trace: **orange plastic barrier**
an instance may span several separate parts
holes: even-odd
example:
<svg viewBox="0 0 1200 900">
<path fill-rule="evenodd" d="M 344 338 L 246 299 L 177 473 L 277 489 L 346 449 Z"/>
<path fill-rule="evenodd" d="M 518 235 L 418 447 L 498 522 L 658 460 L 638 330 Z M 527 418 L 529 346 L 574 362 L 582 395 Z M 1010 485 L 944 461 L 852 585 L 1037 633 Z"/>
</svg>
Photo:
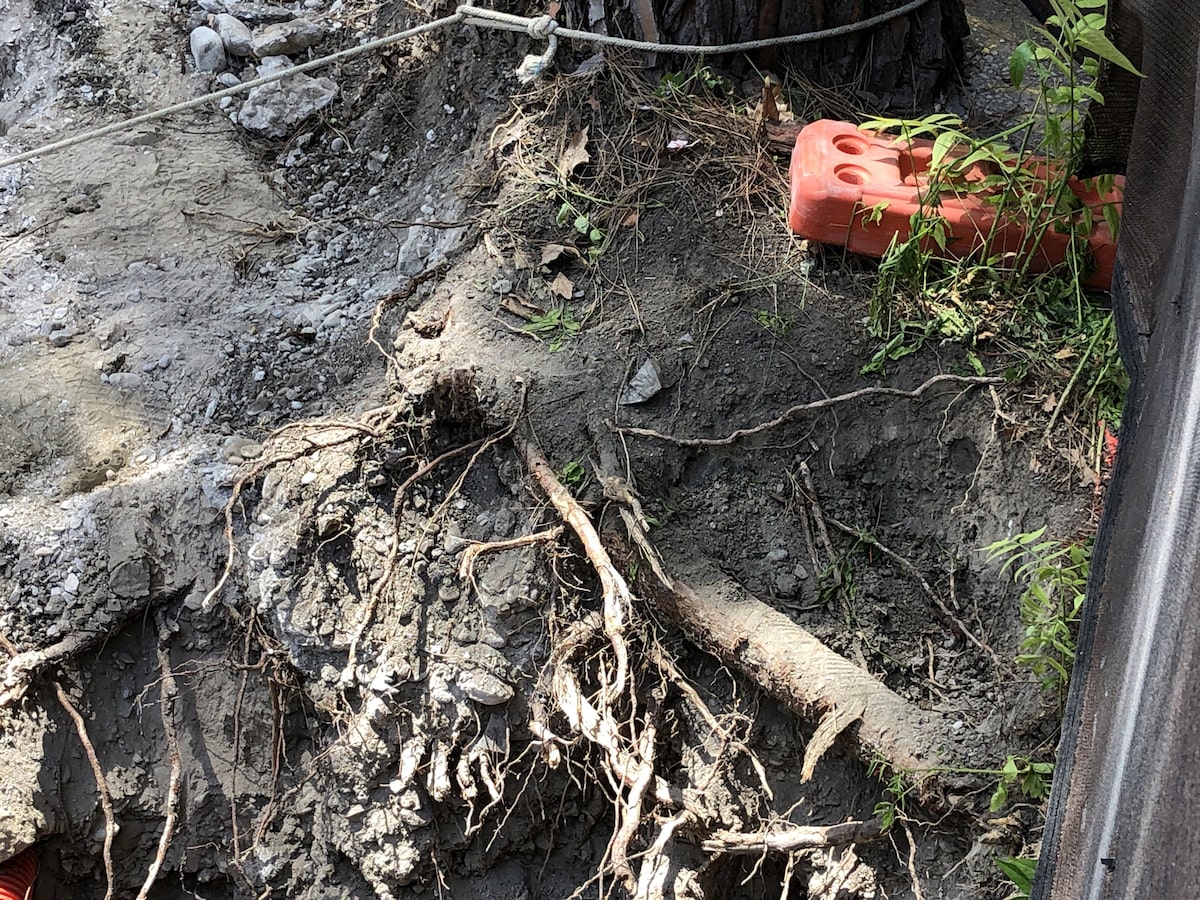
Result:
<svg viewBox="0 0 1200 900">
<path fill-rule="evenodd" d="M 32 848 L 28 848 L 0 865 L 0 900 L 28 900 L 32 897 L 34 884 L 38 870 L 38 860 Z"/>
<path fill-rule="evenodd" d="M 928 140 L 899 141 L 893 136 L 862 132 L 853 124 L 821 119 L 806 126 L 797 137 L 790 165 L 791 197 L 788 222 L 792 231 L 810 240 L 844 247 L 852 252 L 881 258 L 895 237 L 902 242 L 910 237 L 910 217 L 921 210 L 922 193 L 927 189 L 933 142 Z M 1027 255 L 1029 272 L 1042 272 L 1064 261 L 1069 237 L 1051 226 L 1045 229 L 1039 248 L 1028 248 L 1030 222 L 1008 219 L 997 223 L 994 205 L 987 203 L 982 193 L 952 193 L 944 190 L 938 210 L 949 226 L 945 254 L 962 258 L 986 250 L 990 255 L 1007 254 L 1012 267 L 1021 263 L 1020 254 Z M 1094 226 L 1089 242 L 1095 266 L 1084 283 L 1091 288 L 1109 289 L 1115 255 L 1115 243 L 1099 207 L 1108 199 L 1120 204 L 1124 180 L 1118 177 L 1115 197 L 1103 198 L 1072 177 L 1070 187 L 1084 204 L 1094 209 Z M 978 164 L 963 174 L 966 181 L 979 181 L 989 174 Z"/>
</svg>

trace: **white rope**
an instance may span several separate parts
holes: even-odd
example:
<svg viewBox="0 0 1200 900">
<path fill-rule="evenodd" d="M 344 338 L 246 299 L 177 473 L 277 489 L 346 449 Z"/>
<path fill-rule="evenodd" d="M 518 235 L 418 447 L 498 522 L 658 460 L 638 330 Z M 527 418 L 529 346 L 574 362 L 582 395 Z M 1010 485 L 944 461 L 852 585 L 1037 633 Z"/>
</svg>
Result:
<svg viewBox="0 0 1200 900">
<path fill-rule="evenodd" d="M 799 34 L 710 46 L 662 43 L 629 39 L 563 28 L 550 16 L 528 18 L 467 5 L 460 6 L 452 15 L 217 91 L 66 138 L 0 160 L 0 169 L 85 143 L 209 104 L 294 75 L 367 54 L 415 36 L 463 22 L 480 28 L 523 32 L 536 39 L 546 39 L 550 44 L 541 56 L 528 55 L 516 72 L 522 81 L 532 81 L 552 63 L 559 37 L 621 48 L 672 54 L 721 54 L 754 50 L 768 47 L 825 40 L 868 29 L 908 14 L 931 0 L 911 0 L 898 8 L 855 23 Z"/>
<path fill-rule="evenodd" d="M 854 23 L 804 33 L 718 45 L 697 45 L 675 44 L 629 39 L 558 27 L 552 33 L 558 37 L 623 48 L 670 54 L 720 54 L 749 51 L 768 47 L 825 40 L 868 29 L 903 16 L 925 5 L 931 0 L 911 0 L 900 7 Z M 463 4 L 458 10 L 469 24 L 519 32 L 529 32 L 530 19 Z"/>
</svg>

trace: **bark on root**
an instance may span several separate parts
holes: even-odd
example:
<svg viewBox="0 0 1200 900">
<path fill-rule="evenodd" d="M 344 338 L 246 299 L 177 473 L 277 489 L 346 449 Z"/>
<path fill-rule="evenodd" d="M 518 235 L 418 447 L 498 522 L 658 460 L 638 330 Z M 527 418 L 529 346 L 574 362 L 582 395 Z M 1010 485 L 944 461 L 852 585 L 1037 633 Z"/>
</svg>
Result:
<svg viewBox="0 0 1200 900">
<path fill-rule="evenodd" d="M 637 587 L 655 603 L 657 609 L 685 632 L 696 644 L 811 721 L 834 724 L 834 732 L 848 736 L 860 757 L 871 763 L 885 762 L 889 770 L 910 774 L 919 802 L 940 813 L 954 809 L 953 790 L 943 782 L 938 770 L 948 762 L 940 740 L 950 729 L 938 714 L 920 709 L 829 648 L 800 626 L 754 597 L 705 559 L 694 559 L 675 570 L 685 572 L 686 582 L 674 577 L 669 588 L 654 578 L 640 578 Z M 810 772 L 815 760 L 806 760 L 805 769 Z"/>
</svg>

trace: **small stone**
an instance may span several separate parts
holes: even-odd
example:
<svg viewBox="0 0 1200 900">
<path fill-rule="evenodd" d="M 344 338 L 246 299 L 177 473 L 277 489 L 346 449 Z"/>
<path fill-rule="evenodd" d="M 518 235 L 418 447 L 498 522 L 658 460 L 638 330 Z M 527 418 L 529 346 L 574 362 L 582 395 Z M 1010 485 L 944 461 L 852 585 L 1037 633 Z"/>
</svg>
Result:
<svg viewBox="0 0 1200 900">
<path fill-rule="evenodd" d="M 789 555 L 787 549 L 777 548 L 767 552 L 765 556 L 766 561 L 770 563 L 776 563 L 781 562 L 787 559 Z"/>
<path fill-rule="evenodd" d="M 224 72 L 217 76 L 216 80 L 219 85 L 227 88 L 238 86 L 241 82 L 238 76 L 231 72 Z"/>
<path fill-rule="evenodd" d="M 327 33 L 323 25 L 308 19 L 294 19 L 290 21 L 258 28 L 253 34 L 251 49 L 253 55 L 262 58 L 270 56 L 288 56 L 296 54 L 322 41 Z"/>
<path fill-rule="evenodd" d="M 800 589 L 800 581 L 795 575 L 788 573 L 783 573 L 775 576 L 775 589 L 778 596 L 785 599 L 790 599 L 795 597 L 798 593 Z"/>
<path fill-rule="evenodd" d="M 476 670 L 461 673 L 457 680 L 458 686 L 467 697 L 484 705 L 493 706 L 508 702 L 514 694 L 512 687 L 490 673 Z"/>
<path fill-rule="evenodd" d="M 92 195 L 81 193 L 68 197 L 64 204 L 66 212 L 73 215 L 76 215 L 94 211 L 99 208 L 99 203 Z"/>
<path fill-rule="evenodd" d="M 225 50 L 231 55 L 239 57 L 247 57 L 251 55 L 253 38 L 249 27 L 234 16 L 227 13 L 220 13 L 213 18 L 213 25 L 214 29 L 221 39 Z"/>
<path fill-rule="evenodd" d="M 344 152 L 347 148 L 346 141 L 340 137 L 335 137 L 330 143 L 330 148 L 331 152 L 338 153 Z"/>
<path fill-rule="evenodd" d="M 793 574 L 802 581 L 807 580 L 810 576 L 810 574 L 806 568 L 802 565 L 798 564 L 793 570 Z"/>
<path fill-rule="evenodd" d="M 220 36 L 215 30 L 206 26 L 200 26 L 192 30 L 190 37 L 190 49 L 198 72 L 218 72 L 226 68 L 226 61 L 224 45 Z"/>
<path fill-rule="evenodd" d="M 63 591 L 70 594 L 75 594 L 79 592 L 80 582 L 78 575 L 72 572 L 67 575 L 62 586 Z"/>
<path fill-rule="evenodd" d="M 263 85 L 251 90 L 237 116 L 237 123 L 246 129 L 273 138 L 286 138 L 298 124 L 331 104 L 338 93 L 338 86 L 332 79 L 325 77 L 314 78 L 304 74 L 296 74 L 285 81 Z M 294 67 L 289 59 L 277 56 L 264 59 L 259 67 L 259 75 Z"/>
<path fill-rule="evenodd" d="M 143 381 L 141 374 L 126 372 L 115 372 L 107 377 L 107 383 L 112 387 L 118 390 L 125 391 L 134 391 L 142 387 Z"/>
</svg>

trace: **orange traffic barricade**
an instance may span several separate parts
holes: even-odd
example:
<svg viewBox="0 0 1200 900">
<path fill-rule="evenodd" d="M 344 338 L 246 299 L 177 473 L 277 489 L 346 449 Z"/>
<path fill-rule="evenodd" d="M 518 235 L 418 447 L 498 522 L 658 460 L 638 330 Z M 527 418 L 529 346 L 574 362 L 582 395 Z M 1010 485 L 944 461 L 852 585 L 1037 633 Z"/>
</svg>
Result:
<svg viewBox="0 0 1200 900">
<path fill-rule="evenodd" d="M 910 237 L 912 215 L 933 209 L 927 197 L 933 141 L 921 139 L 906 140 L 859 130 L 854 124 L 822 119 L 806 126 L 798 135 L 791 159 L 789 224 L 792 231 L 813 241 L 839 246 L 858 254 L 882 258 L 894 239 L 901 243 Z M 1009 216 L 998 222 L 996 208 L 985 191 L 957 191 L 945 188 L 935 211 L 947 222 L 946 256 L 963 257 L 981 253 L 1008 260 L 1002 264 L 1041 273 L 1065 261 L 1071 236 L 1056 227 Z M 1109 201 L 1120 207 L 1124 179 L 1118 178 L 1114 195 L 1103 197 L 1085 183 L 1071 177 L 1069 185 L 1083 205 L 1093 209 L 1093 227 L 1088 239 L 1094 266 L 1085 279 L 1087 287 L 1109 289 L 1115 257 L 1115 240 L 1100 210 Z M 991 174 L 981 163 L 960 174 L 965 182 L 979 182 Z M 1047 161 L 1035 159 L 1026 164 L 1045 174 Z M 1033 227 L 1043 231 L 1039 246 L 1030 246 Z M 965 149 L 955 149 L 949 155 L 963 156 Z"/>
</svg>

